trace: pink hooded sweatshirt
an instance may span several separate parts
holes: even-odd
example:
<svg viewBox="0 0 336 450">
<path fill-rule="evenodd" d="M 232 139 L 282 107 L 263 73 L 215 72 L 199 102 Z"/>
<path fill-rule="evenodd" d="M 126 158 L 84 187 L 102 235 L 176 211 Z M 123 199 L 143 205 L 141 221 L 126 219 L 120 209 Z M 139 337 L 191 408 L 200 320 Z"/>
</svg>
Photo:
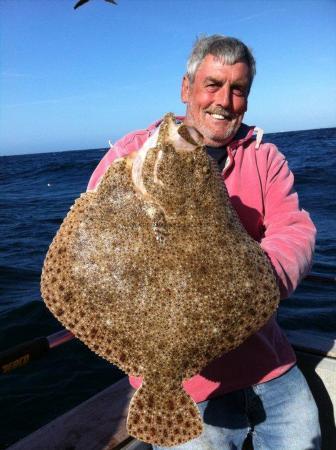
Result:
<svg viewBox="0 0 336 450">
<path fill-rule="evenodd" d="M 257 241 L 268 256 L 277 275 L 282 300 L 289 296 L 311 267 L 316 231 L 308 213 L 300 208 L 297 194 L 293 188 L 294 178 L 283 155 L 278 151 L 275 145 L 267 143 L 260 143 L 254 137 L 254 128 L 242 124 L 235 138 L 227 147 L 228 157 L 222 173 L 223 180 L 227 188 L 231 201 L 248 233 Z M 225 393 L 274 379 L 284 373 L 295 364 L 296 360 L 294 352 L 273 316 L 257 333 L 247 339 L 243 344 L 213 361 L 199 374 L 182 383 L 185 389 L 196 402 L 200 402 Z M 87 190 L 94 190 L 105 172 L 114 160 L 139 149 L 160 123 L 161 119 L 147 129 L 133 132 L 120 139 L 105 155 L 91 176 Z M 141 378 L 130 376 L 130 383 L 135 389 L 141 385 Z"/>
</svg>

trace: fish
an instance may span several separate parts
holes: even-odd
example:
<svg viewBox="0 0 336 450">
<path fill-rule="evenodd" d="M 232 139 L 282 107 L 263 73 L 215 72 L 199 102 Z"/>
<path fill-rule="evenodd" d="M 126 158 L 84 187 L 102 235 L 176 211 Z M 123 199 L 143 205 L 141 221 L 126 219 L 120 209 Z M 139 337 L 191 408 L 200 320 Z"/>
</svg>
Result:
<svg viewBox="0 0 336 450">
<path fill-rule="evenodd" d="M 114 160 L 94 190 L 81 194 L 68 213 L 50 246 L 44 262 L 41 279 L 41 294 L 48 308 L 61 323 L 94 352 L 117 366 L 129 375 L 142 377 L 142 384 L 130 401 L 126 428 L 131 436 L 148 443 L 168 447 L 186 442 L 202 434 L 203 426 L 197 405 L 183 388 L 182 382 L 198 373 L 217 357 L 237 347 L 266 323 L 275 312 L 279 302 L 280 294 L 270 261 L 257 242 L 247 233 L 231 203 L 227 190 L 214 161 L 207 154 L 202 137 L 194 128 L 178 123 L 173 113 L 167 113 L 159 127 L 138 151 Z"/>
</svg>

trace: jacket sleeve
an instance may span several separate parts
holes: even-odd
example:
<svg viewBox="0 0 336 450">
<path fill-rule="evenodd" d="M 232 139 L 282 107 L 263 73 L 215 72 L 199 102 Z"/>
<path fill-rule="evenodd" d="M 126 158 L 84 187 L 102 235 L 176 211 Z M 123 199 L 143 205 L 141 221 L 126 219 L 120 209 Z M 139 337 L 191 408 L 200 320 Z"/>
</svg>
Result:
<svg viewBox="0 0 336 450">
<path fill-rule="evenodd" d="M 94 171 L 91 176 L 86 190 L 94 190 L 98 185 L 101 179 L 109 167 L 115 159 L 126 156 L 134 151 L 139 150 L 150 134 L 148 130 L 139 130 L 126 135 L 121 139 L 116 142 L 103 157 Z"/>
<path fill-rule="evenodd" d="M 263 187 L 264 193 L 264 223 L 265 231 L 261 246 L 268 256 L 278 276 L 281 298 L 286 298 L 293 292 L 301 280 L 311 269 L 316 233 L 316 229 L 306 210 L 300 209 L 298 196 L 294 189 L 294 177 L 284 156 L 280 153 L 274 145 L 268 145 L 267 157 L 263 163 L 266 176 Z"/>
</svg>

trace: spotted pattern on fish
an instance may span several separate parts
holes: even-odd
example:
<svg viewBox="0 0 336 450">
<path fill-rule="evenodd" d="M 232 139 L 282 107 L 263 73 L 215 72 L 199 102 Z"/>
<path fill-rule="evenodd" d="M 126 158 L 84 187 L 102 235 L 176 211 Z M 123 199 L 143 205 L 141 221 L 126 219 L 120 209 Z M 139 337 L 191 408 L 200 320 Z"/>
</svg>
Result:
<svg viewBox="0 0 336 450">
<path fill-rule="evenodd" d="M 196 405 L 182 387 L 182 381 L 198 373 L 213 359 L 235 348 L 264 325 L 275 311 L 279 301 L 279 292 L 270 262 L 258 244 L 247 234 L 231 204 L 227 191 L 217 169 L 194 132 L 185 126 L 176 125 L 173 114 L 168 114 L 154 137 L 138 152 L 114 161 L 107 171 L 96 190 L 82 194 L 72 207 L 51 244 L 44 263 L 41 284 L 42 295 L 48 307 L 61 323 L 96 353 L 119 367 L 128 374 L 143 377 L 143 384 L 131 400 L 127 425 L 130 434 L 146 442 L 163 446 L 173 446 L 197 437 L 202 431 L 202 422 Z"/>
</svg>

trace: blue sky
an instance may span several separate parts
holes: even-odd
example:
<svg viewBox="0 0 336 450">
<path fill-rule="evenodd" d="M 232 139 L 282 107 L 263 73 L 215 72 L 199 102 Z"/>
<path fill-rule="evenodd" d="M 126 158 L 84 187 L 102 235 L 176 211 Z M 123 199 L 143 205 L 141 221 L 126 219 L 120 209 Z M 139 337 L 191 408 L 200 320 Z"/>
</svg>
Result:
<svg viewBox="0 0 336 450">
<path fill-rule="evenodd" d="M 117 7 L 102 0 L 92 0 L 78 9 L 72 9 L 77 0 L 0 0 L 0 154 L 30 153 L 106 147 L 109 139 L 113 141 L 132 130 L 145 127 L 168 111 L 183 114 L 184 106 L 180 100 L 180 84 L 192 43 L 199 34 L 219 33 L 240 38 L 252 49 L 257 61 L 257 74 L 249 100 L 249 109 L 245 117 L 246 123 L 260 126 L 267 132 L 320 128 L 336 126 L 336 0 L 320 0 L 261 1 L 253 0 L 118 0 Z"/>
</svg>

